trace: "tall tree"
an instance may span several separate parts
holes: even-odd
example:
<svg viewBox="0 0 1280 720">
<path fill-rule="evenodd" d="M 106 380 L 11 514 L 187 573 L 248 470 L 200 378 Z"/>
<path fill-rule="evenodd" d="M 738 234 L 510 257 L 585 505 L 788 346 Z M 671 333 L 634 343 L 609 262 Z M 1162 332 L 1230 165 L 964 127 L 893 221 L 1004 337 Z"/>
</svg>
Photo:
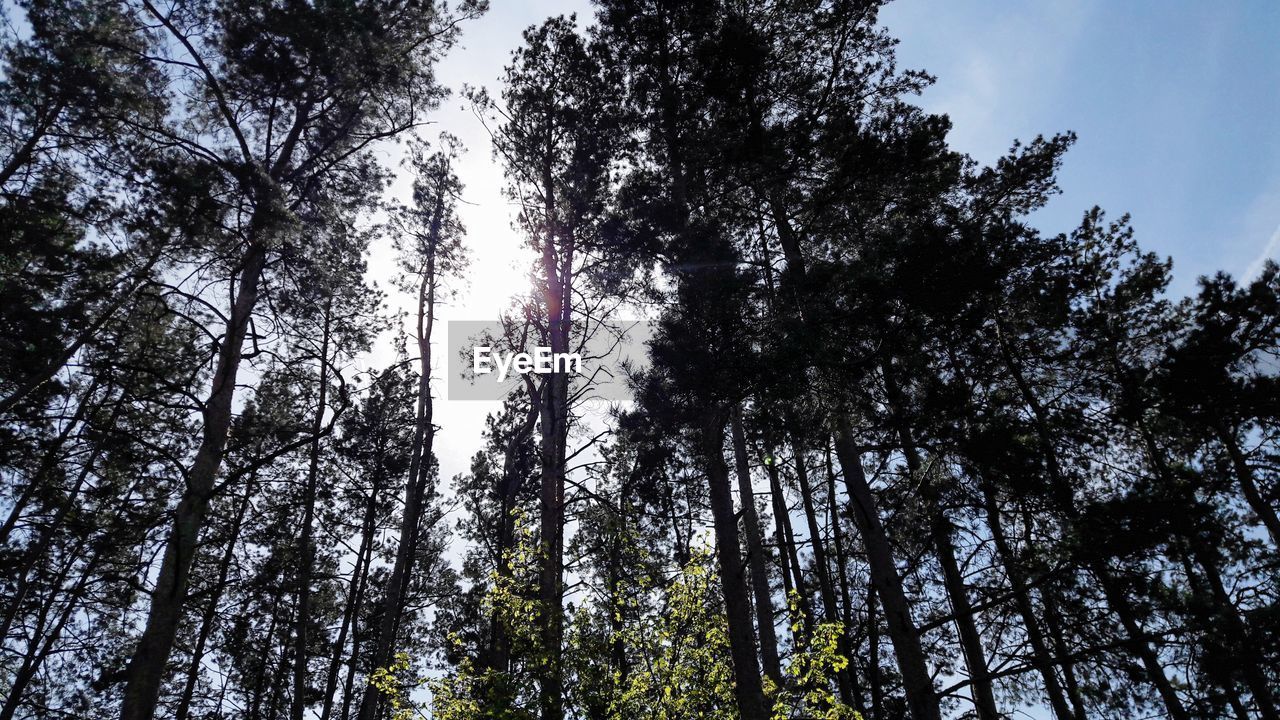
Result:
<svg viewBox="0 0 1280 720">
<path fill-rule="evenodd" d="M 422 146 L 415 147 L 410 161 L 414 172 L 413 204 L 399 209 L 394 224 L 406 288 L 416 296 L 414 340 L 417 348 L 418 381 L 413 440 L 410 447 L 410 464 L 404 492 L 404 505 L 394 563 L 380 609 L 381 620 L 372 649 L 374 667 L 390 667 L 406 607 L 409 585 L 415 572 L 428 504 L 435 494 L 434 416 L 432 344 L 437 304 L 443 295 L 446 282 L 463 271 L 466 260 L 461 242 L 464 232 L 456 213 L 462 187 L 453 169 L 459 149 L 456 140 L 447 136 L 441 138 L 442 147 L 429 155 Z M 381 696 L 365 692 L 360 709 L 361 720 L 376 718 Z"/>
<path fill-rule="evenodd" d="M 538 341 L 555 355 L 574 351 L 585 339 L 578 301 L 589 275 L 583 266 L 606 253 L 608 238 L 600 233 L 610 199 L 612 167 L 618 153 L 618 117 L 616 97 L 601 59 L 602 48 L 587 41 L 576 31 L 574 18 L 558 17 L 527 30 L 505 73 L 500 107 L 479 94 L 476 99 L 502 117 L 494 133 L 494 150 L 508 172 L 508 194 L 520 207 L 517 223 L 537 257 L 533 302 Z M 540 715 L 543 720 L 560 720 L 564 715 L 563 641 L 564 549 L 566 462 L 571 415 L 571 378 L 567 369 L 557 364 L 541 378 L 538 403 L 540 444 L 539 541 L 541 622 L 543 665 L 540 675 Z"/>
</svg>

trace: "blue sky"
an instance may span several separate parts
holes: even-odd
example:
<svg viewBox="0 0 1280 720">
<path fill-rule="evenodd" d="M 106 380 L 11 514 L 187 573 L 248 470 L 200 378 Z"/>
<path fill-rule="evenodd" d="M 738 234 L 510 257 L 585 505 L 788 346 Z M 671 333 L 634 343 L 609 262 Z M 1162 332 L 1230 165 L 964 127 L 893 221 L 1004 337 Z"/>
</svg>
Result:
<svg viewBox="0 0 1280 720">
<path fill-rule="evenodd" d="M 939 80 L 920 100 L 928 110 L 948 113 L 954 122 L 952 145 L 987 163 L 1000 155 L 1013 139 L 1073 129 L 1080 136 L 1061 172 L 1062 193 L 1035 220 L 1046 233 L 1070 230 L 1085 209 L 1097 203 L 1114 216 L 1129 211 L 1142 246 L 1175 259 L 1174 293 L 1194 292 L 1196 277 L 1222 269 L 1240 277 L 1257 268 L 1263 256 L 1280 257 L 1280 22 L 1280 1 L 1207 2 L 1164 0 L 1010 2 L 1005 0 L 898 0 L 883 10 L 882 21 L 899 39 L 900 64 L 930 71 Z"/>
</svg>

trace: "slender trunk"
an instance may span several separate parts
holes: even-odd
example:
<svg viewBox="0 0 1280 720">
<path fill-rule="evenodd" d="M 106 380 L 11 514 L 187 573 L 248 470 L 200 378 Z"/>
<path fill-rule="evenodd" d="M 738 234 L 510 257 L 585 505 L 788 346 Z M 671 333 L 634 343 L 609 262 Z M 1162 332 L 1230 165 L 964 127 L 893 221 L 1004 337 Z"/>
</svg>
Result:
<svg viewBox="0 0 1280 720">
<path fill-rule="evenodd" d="M 1074 713 L 1068 705 L 1054 669 L 1053 659 L 1038 622 L 1026 583 L 1003 528 L 998 500 L 992 487 L 984 482 L 982 488 L 987 520 L 997 552 L 1014 593 L 1015 604 L 1021 616 L 1033 654 L 1034 664 L 1042 677 L 1051 708 L 1058 720 L 1084 720 L 1083 714 Z"/>
<path fill-rule="evenodd" d="M 1044 610 L 1044 620 L 1056 653 L 1061 660 L 1061 666 L 1066 692 L 1075 716 L 1079 718 L 1087 717 L 1086 705 L 1076 675 L 1073 662 L 1070 657 L 1071 649 L 1068 643 L 1060 620 L 1061 616 L 1053 591 L 1051 590 L 1041 593 Z"/>
<path fill-rule="evenodd" d="M 247 717 L 251 720 L 258 720 L 261 716 L 262 704 L 271 685 L 268 670 L 271 649 L 275 647 L 275 632 L 278 625 L 279 609 L 284 590 L 283 584 L 279 584 L 272 596 L 272 606 L 266 635 L 262 643 L 262 665 L 259 672 L 253 679 L 253 689 L 250 699 Z"/>
<path fill-rule="evenodd" d="M 969 672 L 973 702 L 979 718 L 986 720 L 997 720 L 1001 717 L 995 703 L 994 692 L 979 632 L 975 620 L 975 611 L 968 597 L 953 541 L 954 526 L 938 508 L 936 512 L 932 534 L 943 573 L 944 581 L 954 614 L 963 652 Z"/>
<path fill-rule="evenodd" d="M 507 483 L 515 481 L 504 471 L 503 486 L 500 490 L 501 500 L 498 533 L 494 559 L 498 581 L 504 583 L 510 580 L 512 573 L 509 554 L 514 548 L 514 534 L 513 521 L 511 516 L 514 506 L 513 500 L 507 491 Z M 504 673 L 509 671 L 511 647 L 510 634 L 500 612 L 495 608 L 490 617 L 490 644 L 486 665 L 491 670 Z"/>
<path fill-rule="evenodd" d="M 969 676 L 972 702 L 980 720 L 999 720 L 1000 714 L 995 703 L 993 687 L 973 608 L 968 596 L 953 540 L 954 527 L 944 510 L 938 487 L 926 473 L 921 461 L 914 436 L 903 414 L 906 402 L 897 380 L 891 357 L 886 349 L 881 365 L 891 421 L 899 438 L 909 471 L 922 488 L 922 493 L 931 521 L 931 537 L 943 574 L 944 586 L 949 599 Z"/>
<path fill-rule="evenodd" d="M 37 566 L 42 560 L 46 560 L 57 533 L 70 513 L 75 509 L 77 500 L 102 450 L 100 446 L 95 445 L 90 455 L 85 461 L 71 489 L 59 505 L 57 512 L 40 530 L 37 536 L 23 552 L 15 572 L 16 581 L 11 597 L 7 599 L 3 618 L 0 622 L 0 639 L 7 638 L 14 622 L 20 612 L 23 603 L 32 587 Z M 120 407 L 118 403 L 112 415 L 113 420 Z"/>
<path fill-rule="evenodd" d="M 174 512 L 173 526 L 165 547 L 145 627 L 127 666 L 121 713 L 122 720 L 151 720 L 154 716 L 161 688 L 186 599 L 190 571 L 204 519 L 215 488 L 215 481 L 222 462 L 231 423 L 236 381 L 249 322 L 257 302 L 261 277 L 267 261 L 267 249 L 256 243 L 249 247 L 243 260 L 238 289 L 219 352 L 210 394 L 204 406 L 202 442 L 186 477 L 186 488 Z"/>
<path fill-rule="evenodd" d="M 609 595 L 611 606 L 610 618 L 612 670 L 619 686 L 626 687 L 629 674 L 629 666 L 623 632 L 625 628 L 624 612 L 626 605 L 622 592 L 622 578 L 627 569 L 623 567 L 626 536 L 628 525 L 630 488 L 627 475 L 624 475 L 619 485 L 618 525 L 619 531 L 614 535 L 611 545 L 612 555 L 608 573 Z"/>
<path fill-rule="evenodd" d="M 869 671 L 869 682 L 871 686 L 872 704 L 872 717 L 876 720 L 883 718 L 883 702 L 884 690 L 881 679 L 880 666 L 880 635 L 879 622 L 876 611 L 877 599 L 874 582 L 868 584 L 867 593 Z"/>
<path fill-rule="evenodd" d="M 419 284 L 417 316 L 417 338 L 419 354 L 419 378 L 414 437 L 411 449 L 409 473 L 406 481 L 405 498 L 395 559 L 381 606 L 381 620 L 376 633 L 371 654 L 373 669 L 391 666 L 397 637 L 416 560 L 416 551 L 422 516 L 424 512 L 430 475 L 435 431 L 433 423 L 433 401 L 431 393 L 431 338 L 433 330 L 436 281 L 436 250 L 439 238 L 439 216 L 442 198 L 438 194 L 428 242 L 427 266 Z M 370 688 L 363 694 L 358 716 L 360 720 L 375 720 L 384 697 Z"/>
<path fill-rule="evenodd" d="M 784 549 L 788 547 L 789 542 L 781 518 L 784 511 L 779 509 L 784 507 L 775 480 L 776 470 L 770 467 L 769 473 L 771 502 L 775 518 L 779 519 L 774 526 L 774 538 L 775 544 L 779 551 L 778 556 L 781 577 L 783 583 L 784 597 L 789 599 L 797 592 L 794 584 L 790 556 Z M 802 632 L 798 632 L 793 628 L 792 636 L 794 642 L 802 644 L 809 633 L 807 627 Z M 806 627 L 809 619 L 806 612 L 805 622 Z"/>
<path fill-rule="evenodd" d="M 724 428 L 725 419 L 722 411 L 712 410 L 705 414 L 701 431 L 703 459 L 707 476 L 713 521 L 735 682 L 734 691 L 741 720 L 764 720 L 770 716 L 762 685 L 756 654 L 756 647 L 748 603 L 749 593 L 740 552 L 738 530 L 734 512 L 729 470 L 723 456 Z"/>
<path fill-rule="evenodd" d="M 1059 608 L 1055 590 L 1051 588 L 1040 592 L 1043 609 L 1043 617 L 1055 652 L 1058 658 L 1066 693 L 1075 716 L 1079 718 L 1088 717 L 1086 706 L 1076 673 L 1071 649 L 1061 622 L 1062 615 Z M 1022 540 L 1029 544 L 1034 536 L 1030 512 L 1021 512 Z"/>
<path fill-rule="evenodd" d="M 955 617 L 964 655 L 969 672 L 973 700 L 978 716 L 984 720 L 998 720 L 1001 716 L 996 706 L 989 668 L 986 663 L 980 635 L 975 620 L 975 610 L 968 598 L 966 586 L 957 559 L 957 552 L 953 542 L 954 527 L 941 511 L 937 510 L 933 531 L 935 544 L 943 571 L 944 581 Z"/>
<path fill-rule="evenodd" d="M 88 540 L 82 537 L 78 539 L 67 554 L 67 558 L 48 581 L 49 591 L 47 597 L 38 600 L 30 618 L 25 639 L 26 648 L 22 655 L 22 660 L 13 671 L 5 701 L 0 710 L 0 720 L 11 720 L 21 701 L 27 685 L 34 677 L 38 669 L 36 659 L 49 617 L 63 589 L 63 584 L 74 567 L 76 558 Z M 69 598 L 69 604 L 75 606 L 75 598 Z"/>
<path fill-rule="evenodd" d="M 811 633 L 814 617 L 809 589 L 803 573 L 803 566 L 799 560 L 798 546 L 791 521 L 790 512 L 785 499 L 777 466 L 769 463 L 766 467 L 778 531 L 781 539 L 779 543 L 779 556 L 787 560 L 782 565 L 784 571 L 792 571 L 791 584 L 795 589 L 800 610 L 803 616 L 803 630 L 806 637 Z"/>
<path fill-rule="evenodd" d="M 663 519 L 669 521 L 674 541 L 674 549 L 676 565 L 680 568 L 688 567 L 692 557 L 689 537 L 693 534 L 691 529 L 686 532 L 682 527 L 681 518 L 677 512 L 677 507 L 675 498 L 674 485 L 670 477 L 664 474 L 663 481 L 664 496 L 668 517 Z M 687 524 L 690 520 L 691 513 L 687 513 L 684 519 Z"/>
<path fill-rule="evenodd" d="M 854 519 L 863 537 L 871 569 L 872 581 L 881 599 L 903 682 L 909 710 L 914 720 L 940 720 L 940 706 L 925 660 L 918 631 L 911 617 L 902 582 L 894 562 L 891 545 L 880 519 L 873 494 L 862 469 L 860 453 L 844 418 L 838 418 L 840 425 L 836 438 L 836 449 L 854 509 Z M 784 288 L 797 322 L 805 323 L 803 289 L 807 271 L 800 237 L 793 227 L 782 198 L 776 188 L 770 188 L 765 194 L 784 255 Z"/>
<path fill-rule="evenodd" d="M 1227 454 L 1234 472 L 1241 487 L 1242 493 L 1250 507 L 1270 533 L 1273 546 L 1280 543 L 1280 518 L 1273 507 L 1266 501 L 1257 485 L 1252 468 L 1250 467 L 1240 446 L 1235 433 L 1228 430 L 1224 422 L 1215 423 L 1214 431 Z"/>
<path fill-rule="evenodd" d="M 56 358 L 43 367 L 33 372 L 7 395 L 0 399 L 0 415 L 7 413 L 56 375 L 87 343 L 94 339 L 106 324 L 135 294 L 144 285 L 150 280 L 149 274 L 151 269 L 159 259 L 161 254 L 159 248 L 147 258 L 142 268 L 136 271 L 134 280 L 125 288 L 119 291 L 99 313 L 97 317 L 74 338 L 59 354 Z"/>
<path fill-rule="evenodd" d="M 540 672 L 539 713 L 541 720 L 563 720 L 564 714 L 562 653 L 563 649 L 563 614 L 564 490 L 565 486 L 569 403 L 569 377 L 557 363 L 546 376 L 541 407 L 541 464 L 539 501 L 540 507 L 541 557 L 539 572 L 539 597 L 543 613 L 541 635 L 545 655 Z M 570 236 L 558 225 L 552 156 L 544 157 L 542 172 L 545 217 L 548 225 L 542 243 L 542 290 L 550 347 L 553 355 L 569 351 L 572 310 L 572 273 L 575 250 Z"/>
<path fill-rule="evenodd" d="M 1249 720 L 1250 716 L 1244 709 L 1232 672 L 1214 672 L 1214 682 L 1222 692 L 1222 696 L 1235 713 L 1237 720 Z M 1193 598 L 1201 598 L 1210 596 L 1210 592 L 1204 587 L 1185 542 L 1180 542 L 1175 547 Z M 1215 654 L 1221 657 L 1226 657 L 1220 646 Z M 1212 699 L 1206 694 L 1205 700 Z"/>
<path fill-rule="evenodd" d="M 500 583 L 507 581 L 512 577 L 509 554 L 515 547 L 515 511 L 519 494 L 525 480 L 516 465 L 521 446 L 531 437 L 539 418 L 539 404 L 531 389 L 529 410 L 523 422 L 508 439 L 504 448 L 502 473 L 496 490 L 499 506 L 497 536 L 493 559 Z M 496 608 L 490 615 L 490 643 L 484 659 L 484 666 L 496 672 L 505 673 L 510 670 L 511 646 L 510 630 Z"/>
<path fill-rule="evenodd" d="M 272 720 L 285 715 L 286 694 L 290 683 L 291 669 L 288 643 L 286 642 L 280 646 L 281 659 L 280 664 L 272 676 L 271 692 L 268 698 L 266 717 Z"/>
<path fill-rule="evenodd" d="M 745 532 L 750 576 L 764 672 L 778 687 L 782 687 L 782 675 L 776 638 L 774 611 L 763 545 L 763 538 L 752 485 L 744 431 L 742 426 L 739 409 L 735 408 L 730 420 L 736 472 Z"/>
<path fill-rule="evenodd" d="M 332 299 L 328 299 L 325 306 L 320 348 L 317 393 L 317 407 L 312 422 L 312 436 L 308 469 L 303 492 L 303 513 L 298 551 L 297 600 L 294 639 L 294 651 L 295 655 L 291 712 L 291 720 L 303 720 L 307 702 L 307 692 L 311 585 L 315 553 L 312 544 L 321 444 L 320 438 L 326 410 L 328 386 L 328 359 L 331 336 Z"/>
<path fill-rule="evenodd" d="M 190 710 L 199 676 L 204 653 L 215 623 L 217 607 L 225 589 L 244 518 L 253 498 L 253 483 L 249 483 L 244 495 L 237 507 L 219 566 L 217 580 L 209 595 L 188 669 L 187 679 L 175 713 L 175 720 L 187 720 Z"/>
<path fill-rule="evenodd" d="M 815 618 L 810 595 L 797 550 L 798 546 L 790 519 L 790 515 L 774 454 L 770 452 L 771 461 L 765 465 L 770 487 L 770 491 L 775 519 L 776 533 L 781 568 L 789 600 L 793 591 L 801 622 L 791 624 L 794 650 L 798 651 L 805 646 L 813 635 Z M 790 602 L 786 605 L 790 611 Z"/>
<path fill-rule="evenodd" d="M 364 633 L 357 614 L 352 621 L 352 648 L 345 678 L 343 682 L 342 704 L 337 717 L 341 720 L 348 720 L 355 697 L 355 681 L 358 665 L 357 659 L 362 657 L 361 649 L 364 638 Z M 369 560 L 366 560 L 365 571 L 361 577 L 356 591 L 354 605 L 358 608 L 364 605 L 368 587 L 368 578 Z"/>
<path fill-rule="evenodd" d="M 51 129 L 66 107 L 66 100 L 59 99 L 46 109 L 21 146 L 16 149 L 0 170 L 0 189 L 22 168 L 33 159 L 36 148 L 41 140 L 48 136 Z"/>
<path fill-rule="evenodd" d="M 74 586 L 64 592 L 57 592 L 75 560 L 67 564 L 54 586 L 57 590 L 51 592 L 48 601 L 43 604 L 28 642 L 28 649 L 21 664 L 10 680 L 9 693 L 4 704 L 0 709 L 0 720 L 12 720 L 21 702 L 27 687 L 52 652 L 68 621 L 79 604 L 84 589 L 93 575 L 102 556 L 100 552 L 95 552 L 82 571 Z M 52 627 L 45 633 L 45 626 L 60 594 L 66 594 L 68 598 Z M 70 557 L 75 558 L 79 553 L 72 553 Z"/>
<path fill-rule="evenodd" d="M 1147 672 L 1149 678 L 1164 703 L 1169 717 L 1175 720 L 1190 720 L 1191 716 L 1186 710 L 1173 685 L 1165 674 L 1163 665 L 1147 640 L 1147 633 L 1138 620 L 1128 599 L 1128 594 L 1101 562 L 1095 561 L 1091 569 L 1098 579 L 1109 605 L 1120 620 L 1128 637 L 1127 644 L 1132 652 L 1137 656 Z"/>
<path fill-rule="evenodd" d="M 71 418 L 65 422 L 56 437 L 44 453 L 40 465 L 25 484 L 17 497 L 13 499 L 11 508 L 4 522 L 0 527 L 0 546 L 6 546 L 11 533 L 21 518 L 22 514 L 37 489 L 45 489 L 48 484 L 49 475 L 61 462 L 59 455 L 67 440 L 75 429 L 79 428 L 90 406 L 94 394 L 98 388 L 98 378 L 94 377 L 78 401 L 76 409 Z M 59 504 L 57 515 L 62 516 L 69 504 L 65 501 Z M 109 385 L 104 394 L 104 399 L 112 394 L 112 389 Z M 0 632 L 0 638 L 7 637 L 7 632 Z M 118 412 L 119 402 L 117 403 L 113 412 Z M 73 497 L 78 494 L 78 490 L 69 494 Z"/>
<path fill-rule="evenodd" d="M 1191 553 L 1202 570 L 1210 588 L 1221 627 L 1230 645 L 1241 649 L 1243 657 L 1239 658 L 1239 665 L 1245 686 L 1249 689 L 1258 716 L 1264 720 L 1279 720 L 1272 688 L 1263 671 L 1265 660 L 1259 650 L 1261 642 L 1253 637 L 1242 620 L 1234 603 L 1227 592 L 1218 564 L 1217 553 L 1205 547 L 1203 543 L 1190 538 Z"/>
<path fill-rule="evenodd" d="M 861 692 L 855 689 L 856 682 L 853 678 L 853 660 L 847 632 L 842 623 L 835 586 L 831 575 L 823 536 L 814 503 L 811 484 L 803 450 L 799 444 L 793 442 L 792 450 L 794 456 L 796 475 L 810 539 L 823 607 L 823 615 L 826 622 L 842 624 L 837 643 L 837 651 L 849 661 L 849 666 L 837 673 L 837 687 L 844 703 L 863 712 L 865 709 Z"/>
<path fill-rule="evenodd" d="M 851 585 L 848 575 L 844 536 L 841 521 L 836 484 L 836 475 L 829 445 L 824 448 L 824 457 L 828 506 L 826 515 L 835 555 L 836 578 L 838 582 L 841 620 L 843 625 L 842 640 L 848 653 L 849 663 L 847 670 L 855 699 L 861 709 L 864 695 L 859 678 L 858 665 L 852 637 L 855 619 Z M 881 690 L 878 686 L 879 680 L 878 647 L 878 625 L 870 604 L 873 596 L 868 599 L 865 627 L 869 642 L 873 643 L 872 659 L 868 660 L 868 673 L 872 696 L 872 714 L 878 718 Z M 792 443 L 798 453 L 799 443 Z"/>
<path fill-rule="evenodd" d="M 332 713 L 346 641 L 357 619 L 363 588 L 373 553 L 374 537 L 377 531 L 377 504 L 382 491 L 381 476 L 376 476 L 370 490 L 361 524 L 361 539 L 348 587 L 341 623 L 326 677 L 325 690 L 320 720 L 329 720 Z M 356 657 L 354 649 L 350 657 L 350 664 L 354 666 Z"/>
<path fill-rule="evenodd" d="M 941 720 L 940 707 L 920 642 L 919 633 L 911 617 L 901 578 L 896 567 L 889 539 L 880 519 L 872 491 L 862 467 L 860 452 L 849 430 L 842 425 L 836 435 L 836 450 L 848 490 L 856 523 L 862 535 L 870 567 L 872 582 L 883 607 L 887 625 L 901 674 L 909 712 L 914 720 Z"/>
<path fill-rule="evenodd" d="M 1221 621 L 1221 627 L 1232 644 L 1243 651 L 1240 666 L 1246 685 L 1252 694 L 1259 715 L 1265 720 L 1280 720 L 1270 685 L 1261 669 L 1266 661 L 1257 650 L 1258 644 L 1250 634 L 1225 588 L 1218 565 L 1216 553 L 1209 550 L 1201 539 L 1187 535 L 1185 541 L 1190 547 L 1192 555 L 1205 574 L 1214 598 L 1216 611 Z M 1177 488 L 1180 483 L 1167 463 L 1151 429 L 1145 419 L 1139 416 L 1136 424 L 1145 446 L 1150 462 L 1162 484 L 1168 488 Z"/>
<path fill-rule="evenodd" d="M 561 720 L 564 715 L 561 660 L 563 628 L 563 585 L 565 446 L 564 437 L 567 426 L 567 379 L 561 372 L 546 375 L 544 396 L 541 409 L 542 442 L 539 502 L 540 510 L 540 550 L 539 595 L 543 612 L 541 630 L 544 652 L 539 698 L 540 720 Z M 561 332 L 552 332 L 552 353 L 564 352 L 568 344 L 561 340 Z"/>
</svg>

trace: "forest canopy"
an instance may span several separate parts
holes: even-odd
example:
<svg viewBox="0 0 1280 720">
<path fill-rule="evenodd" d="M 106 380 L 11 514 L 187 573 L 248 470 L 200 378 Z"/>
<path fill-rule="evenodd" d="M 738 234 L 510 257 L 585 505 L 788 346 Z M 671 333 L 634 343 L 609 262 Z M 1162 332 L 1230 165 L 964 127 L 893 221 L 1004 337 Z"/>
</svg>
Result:
<svg viewBox="0 0 1280 720">
<path fill-rule="evenodd" d="M 0 720 L 55 718 L 318 720 L 872 720 L 966 718 L 1280 718 L 1280 272 L 1270 260 L 1250 277 L 1204 276 L 1188 298 L 1171 293 L 1172 260 L 1144 250 L 1126 215 L 1082 206 L 1075 228 L 1040 228 L 1073 132 L 1010 140 L 1006 155 L 987 165 L 951 147 L 951 120 L 918 102 L 934 76 L 899 64 L 877 0 L 595 0 L 591 17 L 553 17 L 526 30 L 494 86 L 446 88 L 437 69 L 488 9 L 487 0 L 22 0 L 4 6 L 0 74 Z M 460 158 L 467 149 L 499 164 L 528 277 L 483 343 L 497 357 L 582 355 L 583 369 L 556 362 L 517 376 L 468 445 L 467 471 L 443 477 L 437 437 L 445 424 L 441 309 L 473 273 L 471 259 L 495 250 L 463 227 Z M 583 349 L 624 342 L 610 328 L 639 316 L 653 323 L 646 364 L 616 374 L 630 398 L 598 413 L 601 358 Z M 491 141 L 477 148 L 429 127 L 443 102 L 465 102 Z"/>
</svg>

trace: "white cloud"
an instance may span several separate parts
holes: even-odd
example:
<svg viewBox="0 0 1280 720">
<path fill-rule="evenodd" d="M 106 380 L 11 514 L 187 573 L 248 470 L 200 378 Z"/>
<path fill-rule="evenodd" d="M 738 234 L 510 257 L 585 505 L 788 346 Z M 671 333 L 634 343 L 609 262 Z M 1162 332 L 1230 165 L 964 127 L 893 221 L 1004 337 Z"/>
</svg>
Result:
<svg viewBox="0 0 1280 720">
<path fill-rule="evenodd" d="M 1242 280 L 1247 281 L 1253 279 L 1262 269 L 1267 259 L 1280 259 L 1280 225 L 1278 225 L 1260 254 L 1256 257 L 1242 276 Z"/>
</svg>

